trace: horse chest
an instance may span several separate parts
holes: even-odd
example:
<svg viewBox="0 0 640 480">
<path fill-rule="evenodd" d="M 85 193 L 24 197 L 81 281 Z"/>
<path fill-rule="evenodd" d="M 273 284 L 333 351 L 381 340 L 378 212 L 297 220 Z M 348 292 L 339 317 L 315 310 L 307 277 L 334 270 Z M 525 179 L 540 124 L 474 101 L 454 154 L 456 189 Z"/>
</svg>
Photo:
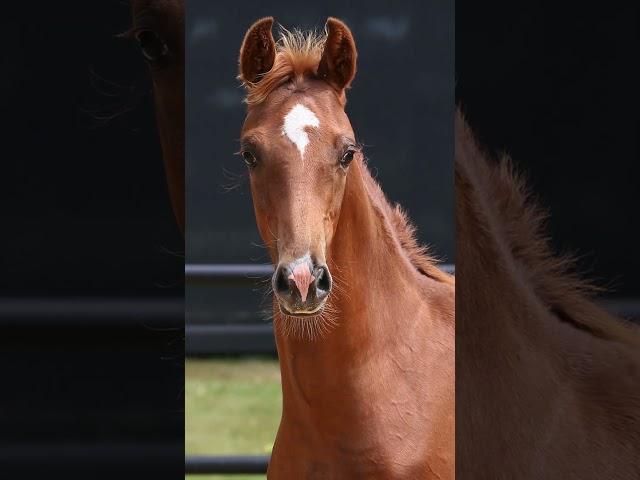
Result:
<svg viewBox="0 0 640 480">
<path fill-rule="evenodd" d="M 423 457 L 417 458 L 407 457 L 402 449 L 390 448 L 386 446 L 381 448 L 363 449 L 356 452 L 350 447 L 326 444 L 314 449 L 302 449 L 295 445 L 282 442 L 274 448 L 269 468 L 268 479 L 273 480 L 297 478 L 310 480 L 385 479 L 411 480 L 437 478 L 448 478 L 432 475 L 434 471 Z"/>
<path fill-rule="evenodd" d="M 428 420 L 415 404 L 405 401 L 397 402 L 392 399 L 385 403 L 379 398 L 358 413 L 352 412 L 351 418 L 343 417 L 337 423 L 332 420 L 308 423 L 285 417 L 279 431 L 270 466 L 269 479 L 292 478 L 315 479 L 353 479 L 357 478 L 378 479 L 410 479 L 449 478 L 441 469 L 440 452 L 433 442 L 434 432 L 428 431 Z"/>
<path fill-rule="evenodd" d="M 437 381 L 427 375 L 434 369 L 424 361 L 431 357 L 418 349 L 420 360 L 413 358 L 408 348 L 407 352 L 397 351 L 392 355 L 381 356 L 374 362 L 367 362 L 349 369 L 327 368 L 322 370 L 332 372 L 331 377 L 302 375 L 312 368 L 308 364 L 298 365 L 299 357 L 290 357 L 290 368 L 283 379 L 286 394 L 282 421 L 272 456 L 269 478 L 339 479 L 364 478 L 404 479 L 453 478 L 453 457 L 447 453 L 453 450 L 453 413 L 447 378 Z M 440 357 L 436 355 L 432 363 L 440 364 Z"/>
</svg>

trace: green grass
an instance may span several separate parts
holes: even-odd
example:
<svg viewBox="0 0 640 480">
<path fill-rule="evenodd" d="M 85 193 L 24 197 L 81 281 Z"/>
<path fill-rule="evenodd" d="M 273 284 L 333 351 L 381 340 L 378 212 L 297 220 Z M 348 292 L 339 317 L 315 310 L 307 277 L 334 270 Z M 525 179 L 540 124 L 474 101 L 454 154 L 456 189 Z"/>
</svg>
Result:
<svg viewBox="0 0 640 480">
<path fill-rule="evenodd" d="M 187 359 L 185 369 L 186 396 L 185 401 L 186 452 L 188 455 L 267 454 L 271 452 L 281 413 L 281 394 L 279 369 L 277 360 L 265 359 Z M 190 480 L 255 480 L 266 477 L 258 475 L 241 476 L 237 475 L 220 475 L 210 476 L 192 475 L 185 477 Z"/>
</svg>

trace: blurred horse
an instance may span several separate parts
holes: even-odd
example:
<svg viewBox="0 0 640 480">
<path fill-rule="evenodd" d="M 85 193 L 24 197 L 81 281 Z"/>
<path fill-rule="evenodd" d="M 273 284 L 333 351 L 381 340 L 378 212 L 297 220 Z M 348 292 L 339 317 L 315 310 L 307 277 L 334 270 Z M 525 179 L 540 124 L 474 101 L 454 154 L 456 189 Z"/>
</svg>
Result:
<svg viewBox="0 0 640 480">
<path fill-rule="evenodd" d="M 589 299 L 590 286 L 570 273 L 572 261 L 552 254 L 543 234 L 543 212 L 529 200 L 523 179 L 517 174 L 508 158 L 493 163 L 477 144 L 462 114 L 457 111 L 455 138 L 455 172 L 457 213 L 456 378 L 456 475 L 463 479 L 640 479 L 640 338 L 638 328 L 605 312 Z"/>
<path fill-rule="evenodd" d="M 153 84 L 156 120 L 164 158 L 164 165 L 172 207 L 180 229 L 184 234 L 185 216 L 184 125 L 184 0 L 132 0 L 133 26 L 127 34 L 136 40 L 149 67 Z"/>
<path fill-rule="evenodd" d="M 276 269 L 272 279 L 274 298 L 274 323 L 282 376 L 283 412 L 268 471 L 268 479 L 335 478 L 454 479 L 454 278 L 438 269 L 433 259 L 416 243 L 413 228 L 400 207 L 391 205 L 369 172 L 345 110 L 346 92 L 356 74 L 356 48 L 350 29 L 338 19 L 328 18 L 325 35 L 285 31 L 277 44 L 272 36 L 272 17 L 258 20 L 246 33 L 240 52 L 240 78 L 247 90 L 247 113 L 241 135 L 241 156 L 248 165 L 256 222 Z"/>
</svg>

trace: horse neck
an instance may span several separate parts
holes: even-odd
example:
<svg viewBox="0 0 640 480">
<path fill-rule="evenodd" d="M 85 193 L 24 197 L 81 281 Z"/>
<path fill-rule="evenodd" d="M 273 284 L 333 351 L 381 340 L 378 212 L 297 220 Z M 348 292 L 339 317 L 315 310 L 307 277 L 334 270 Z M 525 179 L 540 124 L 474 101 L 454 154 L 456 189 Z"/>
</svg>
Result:
<svg viewBox="0 0 640 480">
<path fill-rule="evenodd" d="M 467 331 L 485 337 L 491 333 L 516 341 L 515 337 L 527 337 L 525 342 L 548 354 L 576 345 L 575 332 L 618 342 L 637 344 L 637 333 L 596 305 L 586 294 L 594 289 L 588 284 L 567 271 L 568 261 L 554 255 L 543 237 L 540 220 L 545 215 L 527 199 L 522 180 L 512 169 L 507 158 L 499 165 L 491 166 L 476 143 L 472 133 L 459 112 L 456 117 L 456 144 L 455 159 L 456 189 L 457 249 L 460 260 L 457 269 L 463 282 L 458 286 L 460 298 L 477 300 L 461 302 L 458 326 L 460 333 Z M 491 326 L 478 321 L 481 317 L 478 306 L 485 306 Z M 465 316 L 464 308 L 473 304 L 474 311 Z"/>
<path fill-rule="evenodd" d="M 533 275 L 527 260 L 517 256 L 522 252 L 511 243 L 510 234 L 517 229 L 516 218 L 525 214 L 523 204 L 520 209 L 514 199 L 518 186 L 507 182 L 497 186 L 502 180 L 489 164 L 484 154 L 477 145 L 472 133 L 459 113 L 456 118 L 455 147 L 455 167 L 457 254 L 457 303 L 456 328 L 458 348 L 474 354 L 459 357 L 462 363 L 480 361 L 499 364 L 500 373 L 510 368 L 522 368 L 522 363 L 505 361 L 511 358 L 521 358 L 523 346 L 534 352 L 534 357 L 549 358 L 556 346 L 551 346 L 547 306 L 538 295 L 535 286 L 530 279 Z"/>
<path fill-rule="evenodd" d="M 332 404 L 349 396 L 348 392 L 357 397 L 362 388 L 369 388 L 371 370 L 362 366 L 374 364 L 382 357 L 392 354 L 393 342 L 405 345 L 411 342 L 411 328 L 405 328 L 405 323 L 416 318 L 404 313 L 420 314 L 419 309 L 424 300 L 419 274 L 404 255 L 388 221 L 386 206 L 365 166 L 359 162 L 354 162 L 348 174 L 340 216 L 327 258 L 329 268 L 334 278 L 334 289 L 330 296 L 331 306 L 336 323 L 330 332 L 312 341 L 288 335 L 276 327 L 276 337 L 281 366 L 285 410 L 294 403 L 316 403 L 321 406 L 323 398 Z M 276 322 L 283 322 L 276 310 Z"/>
<path fill-rule="evenodd" d="M 626 365 L 639 364 L 637 334 L 603 312 L 576 288 L 576 283 L 549 268 L 555 260 L 543 249 L 527 249 L 527 242 L 540 241 L 534 236 L 521 235 L 519 242 L 513 242 L 515 231 L 526 232 L 522 218 L 530 215 L 522 201 L 520 187 L 510 175 L 488 164 L 463 119 L 459 115 L 456 119 L 455 169 L 457 238 L 456 333 L 456 405 L 466 406 L 456 417 L 457 449 L 456 472 L 465 477 L 492 478 L 497 461 L 506 477 L 522 476 L 523 468 L 549 468 L 546 472 L 531 470 L 530 478 L 544 477 L 558 465 L 567 464 L 567 453 L 588 455 L 575 463 L 590 465 L 589 446 L 576 450 L 574 442 L 582 439 L 584 432 L 598 425 L 598 449 L 604 437 L 612 444 L 624 437 L 611 421 L 611 410 L 595 406 L 612 404 L 630 419 L 638 411 L 636 374 L 620 375 Z M 504 457 L 504 444 L 521 454 Z M 580 418 L 580 411 L 590 411 L 590 417 Z M 488 442 L 476 442 L 476 438 L 487 438 Z M 547 265 L 547 272 L 535 272 Z M 536 251 L 538 256 L 524 255 Z"/>
<path fill-rule="evenodd" d="M 461 118 L 457 118 L 455 163 L 457 240 L 457 266 L 456 350 L 461 353 L 456 358 L 457 403 L 464 405 L 494 405 L 505 401 L 511 404 L 495 422 L 484 425 L 485 431 L 508 431 L 515 423 L 537 419 L 538 423 L 520 427 L 521 431 L 528 432 L 530 443 L 535 435 L 544 437 L 544 420 L 552 408 L 559 412 L 567 402 L 567 391 L 572 390 L 572 402 L 584 397 L 584 402 L 591 403 L 584 386 L 590 378 L 580 370 L 590 371 L 589 360 L 595 358 L 609 367 L 614 384 L 625 361 L 637 360 L 638 330 L 626 326 L 603 311 L 578 289 L 574 280 L 555 269 L 558 260 L 543 248 L 538 233 L 529 235 L 521 220 L 532 215 L 522 197 L 521 187 L 512 175 L 489 164 L 476 144 L 470 130 Z M 469 425 L 470 414 L 459 417 L 460 430 L 479 428 L 479 424 Z M 607 385 L 600 393 L 602 399 L 621 385 Z M 560 415 L 552 421 L 562 421 L 564 416 Z"/>
<path fill-rule="evenodd" d="M 500 214 L 505 207 L 490 193 L 489 182 L 495 181 L 486 162 L 463 120 L 459 116 L 456 120 L 455 149 L 456 230 L 456 405 L 470 406 L 456 415 L 456 431 L 465 433 L 457 436 L 457 474 L 490 478 L 497 454 L 495 437 L 522 451 L 544 439 L 544 431 L 555 427 L 549 423 L 549 411 L 556 412 L 559 397 L 557 371 L 552 363 L 556 357 L 549 346 L 553 340 L 541 320 L 545 314 L 541 305 L 513 257 L 504 230 L 508 228 Z M 504 462 L 504 471 L 513 472 L 516 455 Z M 476 438 L 489 438 L 488 442 L 476 442 Z M 528 438 L 522 438 L 521 432 L 527 432 Z M 499 415 L 488 414 L 498 409 Z"/>
<path fill-rule="evenodd" d="M 335 274 L 337 289 L 333 304 L 342 318 L 344 332 L 361 338 L 356 348 L 362 349 L 365 338 L 372 341 L 387 337 L 389 333 L 402 334 L 398 329 L 404 319 L 401 314 L 405 304 L 415 304 L 415 296 L 422 297 L 423 278 L 412 264 L 399 241 L 391 217 L 393 213 L 382 192 L 363 163 L 357 162 L 348 177 L 339 223 L 330 249 L 328 261 Z M 386 318 L 391 303 L 398 315 Z"/>
</svg>

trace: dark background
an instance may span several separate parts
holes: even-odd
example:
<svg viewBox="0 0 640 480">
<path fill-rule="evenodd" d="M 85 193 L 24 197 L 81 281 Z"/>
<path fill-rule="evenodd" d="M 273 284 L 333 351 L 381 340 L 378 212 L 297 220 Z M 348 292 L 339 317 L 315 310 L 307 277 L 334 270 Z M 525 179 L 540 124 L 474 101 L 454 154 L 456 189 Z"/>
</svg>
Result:
<svg viewBox="0 0 640 480">
<path fill-rule="evenodd" d="M 637 6 L 634 2 L 598 4 L 586 2 L 477 2 L 458 0 L 456 4 L 456 98 L 482 142 L 495 152 L 506 151 L 528 175 L 532 189 L 550 213 L 549 230 L 556 250 L 580 254 L 578 269 L 598 284 L 609 288 L 609 295 L 615 297 L 640 297 L 638 211 L 640 196 L 640 171 L 637 147 L 637 57 Z"/>
<path fill-rule="evenodd" d="M 3 48 L 0 79 L 2 120 L 2 174 L 0 178 L 0 213 L 4 226 L 0 241 L 0 291 L 1 295 L 58 295 L 62 294 L 148 296 L 182 295 L 181 272 L 175 267 L 182 262 L 182 241 L 171 216 L 152 104 L 151 87 L 145 65 L 133 43 L 115 36 L 131 26 L 128 2 L 111 1 L 91 2 L 72 1 L 59 3 L 41 2 L 36 15 L 31 14 L 29 5 L 8 7 L 0 17 Z"/>
<path fill-rule="evenodd" d="M 246 168 L 240 157 L 232 155 L 239 149 L 238 139 L 245 114 L 244 91 L 236 79 L 239 49 L 246 30 L 258 18 L 269 15 L 275 16 L 274 36 L 278 39 L 277 22 L 288 28 L 323 29 L 328 16 L 335 16 L 345 21 L 353 31 L 358 51 L 358 72 L 348 95 L 347 111 L 358 140 L 364 144 L 370 167 L 390 200 L 400 202 L 418 227 L 419 240 L 432 246 L 435 253 L 446 262 L 454 263 L 453 171 L 452 164 L 453 147 L 454 63 L 453 3 L 436 1 L 420 2 L 296 2 L 290 1 L 229 3 L 189 0 L 186 25 L 187 75 L 186 157 L 187 163 L 187 263 L 269 263 L 256 227 Z M 260 322 L 260 292 L 247 298 L 246 287 L 218 289 L 189 285 L 187 292 L 187 321 L 195 323 Z M 271 311 L 271 305 L 267 302 L 264 310 Z"/>
<path fill-rule="evenodd" d="M 0 331 L 0 477 L 18 471 L 16 478 L 46 477 L 125 478 L 130 475 L 180 478 L 183 473 L 183 243 L 170 209 L 155 124 L 149 75 L 136 45 L 115 36 L 130 26 L 129 2 L 115 1 L 13 2 L 3 6 L 0 16 L 0 90 L 0 130 L 2 171 L 0 175 Z"/>
</svg>

